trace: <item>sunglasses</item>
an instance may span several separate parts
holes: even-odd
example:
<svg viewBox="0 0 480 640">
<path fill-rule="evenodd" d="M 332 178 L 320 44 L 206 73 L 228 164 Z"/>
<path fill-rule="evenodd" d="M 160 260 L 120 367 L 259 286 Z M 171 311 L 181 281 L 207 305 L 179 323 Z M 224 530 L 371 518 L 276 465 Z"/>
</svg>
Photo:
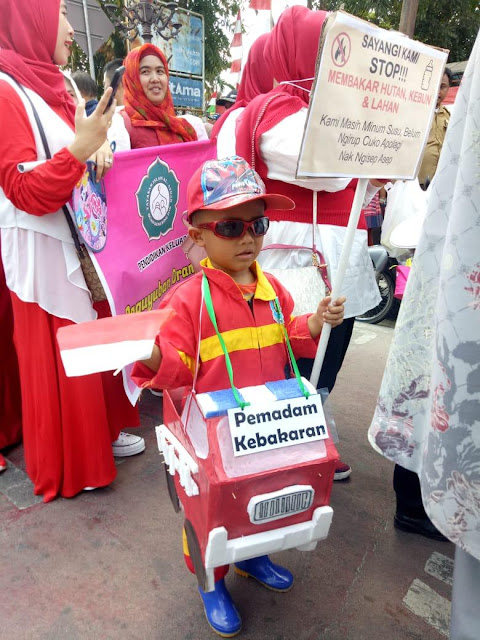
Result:
<svg viewBox="0 0 480 640">
<path fill-rule="evenodd" d="M 196 228 L 208 229 L 212 231 L 217 237 L 230 239 L 243 237 L 247 231 L 251 230 L 254 236 L 258 237 L 266 234 L 269 227 L 269 217 L 263 216 L 250 221 L 245 221 L 237 219 L 230 219 L 213 222 L 198 224 Z"/>
</svg>

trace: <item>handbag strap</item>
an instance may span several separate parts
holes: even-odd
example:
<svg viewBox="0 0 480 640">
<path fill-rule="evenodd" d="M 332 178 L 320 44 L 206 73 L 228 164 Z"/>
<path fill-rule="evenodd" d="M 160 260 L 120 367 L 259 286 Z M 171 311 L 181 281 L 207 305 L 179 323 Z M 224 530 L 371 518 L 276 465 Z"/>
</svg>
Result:
<svg viewBox="0 0 480 640">
<path fill-rule="evenodd" d="M 44 149 L 47 160 L 52 158 L 52 157 L 44 129 L 35 105 L 26 91 L 23 86 L 18 83 L 16 79 L 9 74 L 6 74 L 13 80 L 23 93 L 28 101 L 32 110 L 33 114 L 38 130 Z M 78 256 L 83 255 L 83 247 L 79 240 L 77 232 L 66 204 L 63 204 L 62 208 L 70 230 Z"/>
<path fill-rule="evenodd" d="M 326 295 L 330 295 L 332 288 L 328 275 L 327 264 L 323 255 L 315 246 L 313 248 L 306 246 L 283 244 L 271 244 L 262 248 L 262 251 L 272 249 L 299 250 L 306 250 L 312 252 L 312 262 L 313 266 L 317 267 L 320 273 L 326 289 Z"/>
</svg>

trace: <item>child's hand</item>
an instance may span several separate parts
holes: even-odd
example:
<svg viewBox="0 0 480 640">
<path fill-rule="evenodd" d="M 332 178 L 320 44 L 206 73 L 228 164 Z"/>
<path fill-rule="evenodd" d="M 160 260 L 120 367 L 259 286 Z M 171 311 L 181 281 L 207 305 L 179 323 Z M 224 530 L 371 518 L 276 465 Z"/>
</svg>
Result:
<svg viewBox="0 0 480 640">
<path fill-rule="evenodd" d="M 321 333 L 324 323 L 327 322 L 333 327 L 340 325 L 343 321 L 344 315 L 344 304 L 347 298 L 343 297 L 339 298 L 333 302 L 330 296 L 323 299 L 318 306 L 317 311 L 309 317 L 308 324 L 312 337 L 315 338 Z"/>
<path fill-rule="evenodd" d="M 339 325 L 343 322 L 344 314 L 344 304 L 347 298 L 343 297 L 339 298 L 332 303 L 331 301 L 331 297 L 325 297 L 320 303 L 317 310 L 317 314 L 321 315 L 324 321 L 335 327 Z"/>
</svg>

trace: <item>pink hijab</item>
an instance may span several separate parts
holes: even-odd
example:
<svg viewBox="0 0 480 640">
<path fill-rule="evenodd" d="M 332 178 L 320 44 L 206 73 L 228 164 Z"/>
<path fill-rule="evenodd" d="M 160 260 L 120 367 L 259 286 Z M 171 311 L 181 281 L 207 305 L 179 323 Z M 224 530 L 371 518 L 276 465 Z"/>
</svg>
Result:
<svg viewBox="0 0 480 640">
<path fill-rule="evenodd" d="M 59 68 L 53 62 L 58 30 L 60 0 L 2 0 L 1 5 L 0 36 L 0 70 L 14 77 L 20 84 L 31 89 L 40 96 L 69 124 L 74 124 L 75 106 L 65 88 L 64 80 Z"/>
<path fill-rule="evenodd" d="M 261 122 L 256 131 L 256 143 L 263 132 L 267 130 L 286 117 L 307 106 L 309 102 L 309 91 L 312 86 L 320 37 L 323 24 L 328 14 L 324 11 L 313 11 L 302 6 L 296 5 L 285 10 L 272 31 L 264 47 L 265 64 L 269 72 L 277 82 L 292 81 L 296 86 L 289 84 L 280 84 L 266 94 L 257 97 L 246 107 L 237 125 L 237 140 L 236 144 L 237 154 L 251 161 L 252 133 L 266 102 L 274 95 L 279 96 L 268 104 Z"/>
<path fill-rule="evenodd" d="M 217 136 L 225 120 L 230 114 L 234 110 L 245 107 L 257 96 L 261 94 L 268 93 L 273 87 L 273 77 L 265 62 L 264 55 L 264 48 L 270 34 L 268 33 L 259 36 L 254 42 L 249 51 L 247 61 L 243 70 L 240 84 L 238 91 L 236 100 L 233 106 L 222 114 L 213 127 L 211 137 Z"/>
<path fill-rule="evenodd" d="M 264 50 L 270 34 L 266 33 L 259 36 L 251 46 L 245 67 L 243 71 L 235 105 L 235 108 L 244 107 L 259 94 L 268 93 L 273 87 L 273 77 L 264 57 Z"/>
</svg>

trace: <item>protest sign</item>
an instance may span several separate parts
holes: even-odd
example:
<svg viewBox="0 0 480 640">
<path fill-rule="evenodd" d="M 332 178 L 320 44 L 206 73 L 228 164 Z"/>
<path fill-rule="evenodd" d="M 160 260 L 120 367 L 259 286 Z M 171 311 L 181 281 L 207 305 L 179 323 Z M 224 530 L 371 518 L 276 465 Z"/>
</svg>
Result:
<svg viewBox="0 0 480 640">
<path fill-rule="evenodd" d="M 158 307 L 161 299 L 171 288 L 194 273 L 194 269 L 182 249 L 182 244 L 188 234 L 181 216 L 186 209 L 186 188 L 191 175 L 205 161 L 216 157 L 216 144 L 210 141 L 188 143 L 132 150 L 116 153 L 114 166 L 104 180 L 104 206 L 108 223 L 103 225 L 97 219 L 99 210 L 98 198 L 92 198 L 83 178 L 76 187 L 73 200 L 76 220 L 83 225 L 83 235 L 86 239 L 85 227 L 101 228 L 101 241 L 94 246 L 88 242 L 91 256 L 103 285 L 113 315 L 150 311 Z M 128 377 L 124 375 L 125 388 L 132 403 L 138 398 L 139 390 Z"/>
<path fill-rule="evenodd" d="M 399 179 L 411 179 L 415 177 L 431 125 L 439 88 L 448 53 L 413 40 L 398 32 L 384 30 L 343 12 L 336 12 L 329 17 L 325 25 L 320 44 L 315 83 L 312 92 L 297 170 L 297 177 L 319 177 L 324 176 Z"/>
</svg>

